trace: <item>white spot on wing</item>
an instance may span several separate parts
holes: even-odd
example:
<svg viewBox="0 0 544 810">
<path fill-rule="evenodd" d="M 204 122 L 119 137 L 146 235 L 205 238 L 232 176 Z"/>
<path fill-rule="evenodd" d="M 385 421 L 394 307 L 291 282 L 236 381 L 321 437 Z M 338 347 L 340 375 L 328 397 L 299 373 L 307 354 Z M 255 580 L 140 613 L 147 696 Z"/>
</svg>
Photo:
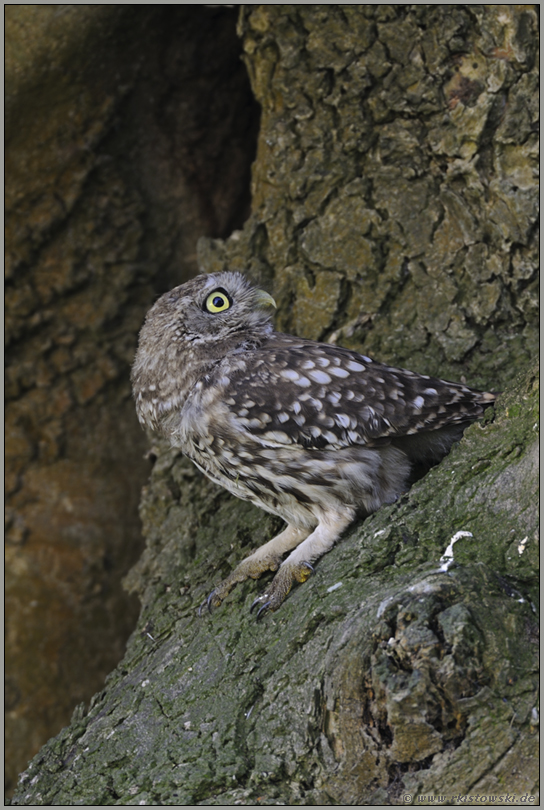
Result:
<svg viewBox="0 0 544 810">
<path fill-rule="evenodd" d="M 334 367 L 330 368 L 330 374 L 340 378 L 346 378 L 350 376 L 350 375 L 349 371 L 344 368 L 340 367 Z"/>
<path fill-rule="evenodd" d="M 419 396 L 414 399 L 413 404 L 413 405 L 417 410 L 421 410 L 424 404 L 424 400 L 423 397 Z"/>
<path fill-rule="evenodd" d="M 268 431 L 263 434 L 265 439 L 271 441 L 277 442 L 282 444 L 291 443 L 287 434 L 281 431 Z"/>
<path fill-rule="evenodd" d="M 352 371 L 358 372 L 366 370 L 364 365 L 361 364 L 354 361 L 349 361 L 347 364 L 347 368 Z"/>
<path fill-rule="evenodd" d="M 313 381 L 319 383 L 323 384 L 327 384 L 331 382 L 331 378 L 328 374 L 323 371 L 317 370 L 311 370 L 308 375 Z"/>
</svg>

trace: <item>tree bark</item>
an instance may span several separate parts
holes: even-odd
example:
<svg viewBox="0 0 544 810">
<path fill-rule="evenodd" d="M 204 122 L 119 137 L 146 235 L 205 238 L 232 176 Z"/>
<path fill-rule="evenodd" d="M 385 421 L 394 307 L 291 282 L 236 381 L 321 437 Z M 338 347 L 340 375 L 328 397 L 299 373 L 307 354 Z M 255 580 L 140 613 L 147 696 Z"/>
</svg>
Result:
<svg viewBox="0 0 544 810">
<path fill-rule="evenodd" d="M 458 447 L 400 500 L 353 527 L 319 564 L 311 580 L 294 590 L 280 610 L 257 623 L 248 608 L 269 579 L 241 584 L 214 614 L 198 617 L 197 609 L 213 585 L 278 528 L 278 521 L 215 487 L 175 451 L 155 443 L 153 473 L 140 503 L 147 549 L 125 582 L 142 600 L 140 619 L 121 663 L 89 705 L 76 708 L 71 725 L 43 748 L 22 776 L 12 804 L 169 805 L 345 805 L 465 803 L 504 804 L 506 795 L 534 804 L 538 772 L 536 689 L 537 507 L 537 263 L 536 18 L 534 6 L 452 5 L 242 5 L 238 24 L 253 89 L 262 109 L 258 154 L 254 167 L 252 215 L 228 240 L 201 239 L 198 253 L 203 270 L 236 269 L 266 285 L 278 302 L 278 328 L 363 350 L 377 359 L 504 393 L 493 411 L 467 430 Z"/>
</svg>

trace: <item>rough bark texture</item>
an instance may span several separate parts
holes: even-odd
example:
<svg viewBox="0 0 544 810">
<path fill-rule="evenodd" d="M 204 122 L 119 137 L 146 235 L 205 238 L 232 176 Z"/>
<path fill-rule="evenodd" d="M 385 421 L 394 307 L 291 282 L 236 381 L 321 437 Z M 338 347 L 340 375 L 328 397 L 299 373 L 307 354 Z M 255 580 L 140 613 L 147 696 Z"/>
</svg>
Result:
<svg viewBox="0 0 544 810">
<path fill-rule="evenodd" d="M 504 392 L 493 414 L 470 428 L 454 451 L 399 501 L 356 526 L 318 565 L 315 576 L 292 593 L 279 612 L 257 623 L 247 608 L 267 581 L 243 583 L 212 616 L 197 617 L 196 609 L 213 584 L 278 527 L 274 519 L 218 490 L 175 452 L 157 444 L 153 472 L 140 506 L 148 547 L 125 581 L 143 605 L 124 659 L 90 703 L 76 708 L 71 725 L 44 747 L 22 776 L 13 804 L 168 805 L 322 805 L 409 804 L 464 803 L 457 795 L 487 795 L 479 804 L 505 804 L 497 795 L 535 795 L 538 767 L 536 693 L 537 438 L 536 323 L 536 22 L 534 6 L 450 5 L 269 5 L 241 7 L 239 26 L 254 93 L 263 108 L 258 153 L 254 167 L 252 216 L 229 240 L 200 240 L 200 261 L 205 270 L 240 269 L 268 286 L 279 304 L 278 325 L 287 331 L 363 349 L 382 360 Z"/>
<path fill-rule="evenodd" d="M 138 328 L 155 294 L 193 275 L 197 270 L 195 244 L 199 235 L 225 236 L 248 215 L 250 163 L 254 155 L 258 112 L 240 56 L 235 9 L 96 5 L 6 6 L 6 170 L 7 500 L 7 787 L 14 786 L 18 774 L 42 744 L 66 724 L 76 704 L 91 697 L 118 661 L 138 615 L 138 602 L 124 593 L 119 581 L 142 552 L 143 543 L 137 509 L 140 490 L 149 473 L 145 437 L 137 424 L 128 379 Z"/>
</svg>

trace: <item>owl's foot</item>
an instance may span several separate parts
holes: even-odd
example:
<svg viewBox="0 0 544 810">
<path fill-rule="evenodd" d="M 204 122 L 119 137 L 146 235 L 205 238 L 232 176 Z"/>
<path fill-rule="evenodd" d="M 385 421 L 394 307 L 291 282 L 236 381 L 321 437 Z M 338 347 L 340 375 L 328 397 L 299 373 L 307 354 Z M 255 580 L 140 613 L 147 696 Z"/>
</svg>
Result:
<svg viewBox="0 0 544 810">
<path fill-rule="evenodd" d="M 281 555 L 269 555 L 266 557 L 259 557 L 255 554 L 242 561 L 227 578 L 222 581 L 209 595 L 200 606 L 199 611 L 200 616 L 205 607 L 211 613 L 213 608 L 218 607 L 236 585 L 244 581 L 248 578 L 258 579 L 265 571 L 276 571 L 280 566 L 282 559 Z"/>
<path fill-rule="evenodd" d="M 267 612 L 277 610 L 281 605 L 290 591 L 294 581 L 304 583 L 314 571 L 314 567 L 307 562 L 291 563 L 287 560 L 280 568 L 266 592 L 260 595 L 253 603 L 250 609 L 251 613 L 258 608 L 256 617 L 258 621 Z"/>
<path fill-rule="evenodd" d="M 310 533 L 309 529 L 288 525 L 282 532 L 257 550 L 239 564 L 229 576 L 215 588 L 201 605 L 199 609 L 199 616 L 206 607 L 211 612 L 213 608 L 218 607 L 234 587 L 248 578 L 258 579 L 265 571 L 277 571 L 281 564 L 284 554 L 301 544 Z M 289 584 L 278 604 L 284 599 L 292 584 Z"/>
</svg>

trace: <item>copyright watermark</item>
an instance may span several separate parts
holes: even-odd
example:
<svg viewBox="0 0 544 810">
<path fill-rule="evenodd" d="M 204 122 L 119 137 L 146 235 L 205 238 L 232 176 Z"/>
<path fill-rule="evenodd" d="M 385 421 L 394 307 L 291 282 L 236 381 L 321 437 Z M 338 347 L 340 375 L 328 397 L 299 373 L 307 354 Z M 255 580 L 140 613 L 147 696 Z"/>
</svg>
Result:
<svg viewBox="0 0 544 810">
<path fill-rule="evenodd" d="M 446 795 L 422 794 L 415 795 L 408 793 L 402 794 L 402 800 L 405 805 L 472 805 L 493 803 L 510 804 L 516 805 L 525 804 L 530 805 L 535 803 L 536 797 L 527 793 L 520 795 L 507 793 L 493 794 L 468 794 Z"/>
</svg>

